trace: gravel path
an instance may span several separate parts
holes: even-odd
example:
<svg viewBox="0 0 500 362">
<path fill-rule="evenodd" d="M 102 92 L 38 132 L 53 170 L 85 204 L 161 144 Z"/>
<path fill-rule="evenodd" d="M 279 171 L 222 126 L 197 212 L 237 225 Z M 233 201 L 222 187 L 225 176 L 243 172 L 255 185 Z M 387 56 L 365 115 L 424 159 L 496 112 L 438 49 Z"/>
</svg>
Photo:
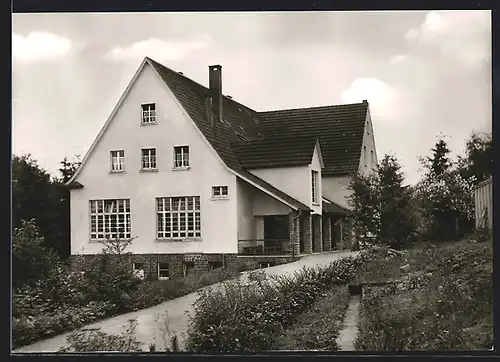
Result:
<svg viewBox="0 0 500 362">
<path fill-rule="evenodd" d="M 148 350 L 149 343 L 155 343 L 157 350 L 165 349 L 165 315 L 168 310 L 168 315 L 170 332 L 177 334 L 181 348 L 183 344 L 189 321 L 188 313 L 192 311 L 192 304 L 198 297 L 198 293 L 192 293 L 185 296 L 167 301 L 153 307 L 103 320 L 85 327 L 90 328 L 99 328 L 103 332 L 111 334 L 120 334 L 130 319 L 137 319 L 136 338 L 144 343 L 144 349 Z M 290 275 L 305 266 L 310 267 L 326 265 L 335 260 L 345 257 L 356 255 L 360 252 L 336 251 L 306 256 L 295 262 L 262 269 L 270 275 Z M 33 344 L 16 349 L 12 353 L 29 353 L 56 352 L 66 345 L 67 333 L 55 337 L 37 342 Z M 209 287 L 217 287 L 221 284 L 215 284 Z M 246 273 L 241 277 L 245 278 Z"/>
</svg>

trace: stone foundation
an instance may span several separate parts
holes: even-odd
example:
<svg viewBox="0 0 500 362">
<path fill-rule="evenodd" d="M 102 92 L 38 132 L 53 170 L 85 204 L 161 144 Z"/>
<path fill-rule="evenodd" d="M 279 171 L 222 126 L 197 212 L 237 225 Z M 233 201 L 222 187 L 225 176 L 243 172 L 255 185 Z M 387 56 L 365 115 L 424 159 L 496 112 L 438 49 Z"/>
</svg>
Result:
<svg viewBox="0 0 500 362">
<path fill-rule="evenodd" d="M 240 265 L 243 265 L 248 262 L 255 262 L 259 264 L 270 264 L 270 266 L 272 266 L 289 263 L 293 261 L 293 258 L 290 256 L 281 256 L 277 257 L 271 256 L 241 256 L 237 258 Z"/>
<path fill-rule="evenodd" d="M 188 254 L 134 254 L 125 256 L 125 258 L 130 265 L 131 270 L 133 270 L 133 263 L 143 263 L 144 275 L 155 280 L 158 276 L 158 263 L 168 263 L 169 277 L 183 277 L 187 269 L 189 273 L 200 275 L 218 267 L 223 267 L 229 271 L 236 271 L 238 268 L 238 259 L 237 254 L 197 254 L 192 253 Z M 86 261 L 91 261 L 96 255 L 72 255 L 70 259 L 73 268 L 76 260 L 79 256 Z"/>
</svg>

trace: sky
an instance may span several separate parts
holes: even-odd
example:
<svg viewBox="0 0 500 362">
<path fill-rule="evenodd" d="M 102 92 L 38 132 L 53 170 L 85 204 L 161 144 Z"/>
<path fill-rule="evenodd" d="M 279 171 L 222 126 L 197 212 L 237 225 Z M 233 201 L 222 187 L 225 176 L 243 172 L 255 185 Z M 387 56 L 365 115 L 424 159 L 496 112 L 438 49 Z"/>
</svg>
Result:
<svg viewBox="0 0 500 362">
<path fill-rule="evenodd" d="M 257 111 L 361 102 L 365 98 L 369 102 L 378 157 L 390 152 L 401 161 L 407 182 L 413 183 L 419 180 L 419 156 L 428 155 L 439 134 L 444 134 L 453 152 L 459 155 L 472 131 L 491 131 L 491 24 L 489 11 L 438 11 L 378 12 L 276 12 L 230 13 L 155 13 L 13 14 L 13 153 L 17 155 L 29 153 L 47 170 L 55 174 L 62 159 L 77 154 L 84 156 L 145 56 L 149 57 L 207 86 L 209 65 L 221 64 L 223 68 L 223 93 Z"/>
</svg>

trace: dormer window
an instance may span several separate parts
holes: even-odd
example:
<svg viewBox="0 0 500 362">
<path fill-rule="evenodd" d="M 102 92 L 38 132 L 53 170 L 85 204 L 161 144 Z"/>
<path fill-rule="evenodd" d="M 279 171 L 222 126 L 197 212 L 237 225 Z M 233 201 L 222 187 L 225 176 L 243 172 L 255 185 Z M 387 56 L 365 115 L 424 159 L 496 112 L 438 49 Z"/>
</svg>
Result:
<svg viewBox="0 0 500 362">
<path fill-rule="evenodd" d="M 316 205 L 320 204 L 319 203 L 319 194 L 318 175 L 319 175 L 318 171 L 312 170 L 311 172 L 312 192 L 312 203 Z"/>
<path fill-rule="evenodd" d="M 155 124 L 156 122 L 156 107 L 155 103 L 150 103 L 146 104 L 141 104 L 142 110 L 142 115 L 141 124 Z"/>
</svg>

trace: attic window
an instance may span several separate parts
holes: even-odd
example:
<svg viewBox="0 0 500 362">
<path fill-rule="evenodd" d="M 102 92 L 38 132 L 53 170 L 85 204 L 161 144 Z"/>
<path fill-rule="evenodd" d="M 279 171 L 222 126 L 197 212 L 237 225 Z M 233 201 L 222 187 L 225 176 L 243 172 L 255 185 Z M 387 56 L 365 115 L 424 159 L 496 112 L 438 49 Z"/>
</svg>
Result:
<svg viewBox="0 0 500 362">
<path fill-rule="evenodd" d="M 142 104 L 141 106 L 142 110 L 142 115 L 141 124 L 155 124 L 156 122 L 156 107 L 155 103 L 150 103 L 146 104 Z"/>
</svg>

